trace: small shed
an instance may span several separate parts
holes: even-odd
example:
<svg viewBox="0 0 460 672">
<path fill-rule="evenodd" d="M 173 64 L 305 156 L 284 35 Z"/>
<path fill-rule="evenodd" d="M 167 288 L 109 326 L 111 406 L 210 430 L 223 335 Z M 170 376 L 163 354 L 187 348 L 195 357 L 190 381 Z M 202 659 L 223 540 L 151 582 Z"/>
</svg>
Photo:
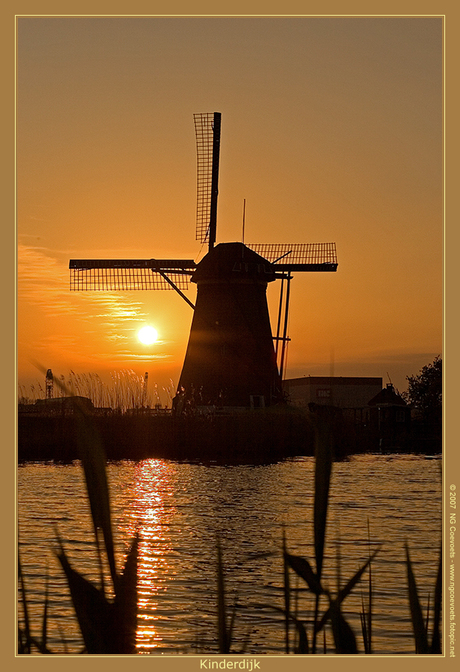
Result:
<svg viewBox="0 0 460 672">
<path fill-rule="evenodd" d="M 397 447 L 404 448 L 404 442 L 410 431 L 411 413 L 410 408 L 403 399 L 396 391 L 391 383 L 390 383 L 377 394 L 367 403 L 370 409 L 370 425 L 377 434 L 379 439 L 379 444 L 381 448 L 392 448 Z"/>
</svg>

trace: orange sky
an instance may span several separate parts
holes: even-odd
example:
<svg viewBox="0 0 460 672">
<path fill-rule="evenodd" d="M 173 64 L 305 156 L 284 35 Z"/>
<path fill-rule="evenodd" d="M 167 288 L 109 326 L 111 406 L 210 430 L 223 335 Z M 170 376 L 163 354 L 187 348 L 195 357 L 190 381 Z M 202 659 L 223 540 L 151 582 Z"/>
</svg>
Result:
<svg viewBox="0 0 460 672">
<path fill-rule="evenodd" d="M 19 18 L 18 25 L 17 171 L 18 179 L 18 383 L 28 385 L 43 378 L 31 362 L 37 361 L 56 375 L 85 372 L 108 375 L 110 371 L 131 369 L 163 387 L 178 381 L 193 311 L 175 292 L 70 293 L 68 265 L 69 258 L 201 258 L 206 250 L 195 240 L 196 160 L 193 112 L 222 112 L 222 133 L 217 242 L 241 240 L 243 198 L 246 202 L 246 242 L 337 242 L 338 273 L 297 274 L 292 284 L 288 377 L 307 375 L 368 375 L 391 379 L 400 390 L 407 388 L 406 379 L 442 351 L 442 246 L 443 242 L 442 135 L 442 20 L 436 18 Z M 153 346 L 141 346 L 135 334 L 146 323 L 158 329 L 161 339 Z M 278 286 L 268 292 L 275 320 Z M 194 287 L 186 294 L 194 301 Z"/>
</svg>

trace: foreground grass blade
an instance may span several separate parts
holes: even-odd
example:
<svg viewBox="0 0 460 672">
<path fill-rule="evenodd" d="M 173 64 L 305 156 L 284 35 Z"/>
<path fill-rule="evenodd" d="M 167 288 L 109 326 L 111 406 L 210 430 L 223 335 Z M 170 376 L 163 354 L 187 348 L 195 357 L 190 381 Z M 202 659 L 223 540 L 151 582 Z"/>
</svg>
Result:
<svg viewBox="0 0 460 672">
<path fill-rule="evenodd" d="M 298 644 L 295 650 L 295 654 L 309 654 L 309 648 L 307 632 L 303 623 L 293 614 L 289 614 L 289 617 L 295 624 L 298 636 Z"/>
<path fill-rule="evenodd" d="M 412 564 L 410 559 L 408 547 L 406 543 L 405 547 L 406 553 L 407 579 L 408 581 L 408 592 L 410 609 L 417 654 L 424 654 L 428 653 L 428 641 L 417 589 L 415 579 L 412 568 Z"/>
<path fill-rule="evenodd" d="M 321 410 L 322 415 L 317 418 L 315 449 L 314 504 L 314 537 L 316 568 L 316 577 L 319 584 L 321 584 L 321 579 L 323 563 L 330 484 L 333 458 L 333 427 L 334 413 L 332 409 L 325 408 Z M 318 629 L 318 622 L 320 593 L 316 591 L 315 596 L 314 622 L 312 648 L 312 653 L 316 654 L 316 640 Z"/>
<path fill-rule="evenodd" d="M 125 569 L 118 582 L 117 593 L 113 602 L 109 602 L 101 591 L 71 567 L 66 555 L 61 541 L 58 536 L 58 542 L 60 546 L 58 557 L 67 578 L 73 604 L 87 653 L 92 654 L 130 654 L 135 652 L 137 621 L 137 575 L 138 553 L 138 536 L 136 535 L 126 560 Z"/>
<path fill-rule="evenodd" d="M 287 612 L 284 609 L 270 605 L 260 605 L 263 606 L 267 606 L 271 609 L 275 609 L 275 610 L 283 613 L 288 619 L 292 620 L 296 627 L 298 635 L 299 641 L 298 646 L 295 651 L 295 653 L 301 653 L 306 654 L 310 653 L 309 649 L 307 632 L 303 623 L 295 614 Z"/>
<path fill-rule="evenodd" d="M 343 601 L 351 592 L 354 587 L 358 582 L 366 569 L 377 554 L 380 549 L 376 549 L 372 555 L 360 569 L 356 573 L 340 591 L 335 600 L 339 606 Z M 322 629 L 327 621 L 331 618 L 330 607 L 324 614 L 321 619 L 318 625 L 318 631 Z"/>
<path fill-rule="evenodd" d="M 367 614 L 364 603 L 364 596 L 362 593 L 362 612 L 360 613 L 363 641 L 366 654 L 372 654 L 372 598 L 373 594 L 372 575 L 372 562 L 370 535 L 370 530 L 369 519 L 367 520 L 368 534 L 369 557 L 368 574 L 368 603 Z"/>
<path fill-rule="evenodd" d="M 290 589 L 289 572 L 286 545 L 286 540 L 284 526 L 283 528 L 283 583 L 284 601 L 285 623 L 285 650 L 286 654 L 289 654 L 289 623 L 290 601 Z"/>
<path fill-rule="evenodd" d="M 365 655 L 370 653 L 369 649 L 368 640 L 368 633 L 366 621 L 366 614 L 364 606 L 364 599 L 362 596 L 362 610 L 360 613 L 360 619 L 362 632 L 363 642 L 365 651 Z"/>
<path fill-rule="evenodd" d="M 358 652 L 357 647 L 356 638 L 350 626 L 346 621 L 341 611 L 339 601 L 336 599 L 330 601 L 330 605 L 329 609 L 331 618 L 331 623 L 335 646 L 337 654 L 353 654 Z"/>
<path fill-rule="evenodd" d="M 363 642 L 365 651 L 364 650 L 365 654 L 372 654 L 372 630 L 371 632 L 372 624 L 371 599 L 371 593 L 369 592 L 368 612 L 366 612 L 364 601 L 364 596 L 361 592 L 361 607 L 360 618 Z M 370 592 L 372 589 L 370 580 L 369 588 Z M 369 575 L 371 571 L 371 566 L 369 564 Z"/>
<path fill-rule="evenodd" d="M 428 638 L 428 633 L 430 618 L 430 593 L 428 593 L 427 608 L 425 622 L 425 631 Z"/>
<path fill-rule="evenodd" d="M 59 539 L 60 549 L 58 555 L 61 565 L 66 575 L 74 608 L 86 648 L 88 654 L 102 654 L 115 653 L 111 644 L 111 630 L 112 622 L 110 605 L 105 598 L 101 591 L 88 581 L 71 567 L 61 543 Z"/>
<path fill-rule="evenodd" d="M 137 586 L 138 557 L 139 537 L 137 532 L 126 559 L 124 571 L 119 578 L 116 595 L 114 603 L 114 615 L 113 619 L 116 627 L 118 642 L 117 648 L 119 653 L 126 654 L 132 654 L 136 652 L 137 612 L 138 607 L 137 603 L 138 599 Z"/>
<path fill-rule="evenodd" d="M 316 563 L 316 573 L 318 582 L 321 582 L 321 577 L 323 562 L 330 485 L 333 456 L 333 447 L 332 428 L 331 424 L 332 418 L 326 417 L 320 417 L 318 420 L 316 436 L 315 457 L 315 477 L 314 486 L 315 490 L 314 505 L 314 536 Z"/>
<path fill-rule="evenodd" d="M 224 575 L 220 540 L 218 537 L 217 542 L 217 577 L 218 617 L 217 621 L 218 629 L 218 643 L 219 653 L 223 653 L 225 654 L 230 652 L 230 644 L 226 621 L 226 611 L 225 594 Z"/>
<path fill-rule="evenodd" d="M 24 578 L 22 570 L 19 553 L 18 551 L 18 573 L 21 589 L 24 620 L 24 631 L 20 630 L 19 633 L 19 641 L 20 653 L 29 654 L 30 650 L 31 635 L 30 634 L 30 625 Z"/>
<path fill-rule="evenodd" d="M 435 586 L 434 605 L 433 630 L 432 641 L 430 651 L 433 654 L 441 654 L 441 642 L 440 623 L 442 603 L 442 552 L 440 551 L 438 570 L 436 582 Z"/>
<path fill-rule="evenodd" d="M 340 604 L 350 593 L 356 584 L 358 583 L 366 569 L 370 565 L 372 561 L 379 552 L 381 548 L 377 548 L 365 563 L 347 583 L 344 588 L 340 590 L 338 598 Z"/>
<path fill-rule="evenodd" d="M 48 569 L 47 567 L 45 582 L 45 599 L 43 616 L 42 627 L 42 644 L 46 649 L 47 645 L 47 634 L 48 612 L 48 607 L 49 601 L 48 597 L 49 593 L 49 578 Z"/>
<path fill-rule="evenodd" d="M 369 557 L 369 584 L 368 591 L 369 595 L 368 600 L 368 609 L 367 620 L 368 640 L 367 638 L 368 646 L 368 653 L 372 655 L 372 601 L 373 595 L 372 572 L 372 558 L 370 548 L 371 548 L 370 535 L 370 525 L 369 518 L 367 522 L 368 528 L 368 535 Z"/>
<path fill-rule="evenodd" d="M 320 595 L 323 591 L 320 583 L 309 562 L 305 558 L 298 556 L 294 556 L 286 552 L 285 553 L 285 559 L 287 564 L 303 579 L 304 579 L 311 591 L 316 595 Z"/>
<path fill-rule="evenodd" d="M 296 617 L 292 616 L 293 619 L 296 626 L 297 631 L 298 635 L 298 646 L 295 652 L 299 654 L 309 654 L 309 649 L 307 633 L 305 628 L 302 622 Z"/>
<path fill-rule="evenodd" d="M 46 578 L 46 587 L 44 613 L 42 627 L 42 640 L 41 642 L 32 636 L 29 617 L 24 578 L 18 552 L 18 577 L 20 581 L 24 616 L 24 630 L 18 627 L 18 654 L 31 654 L 32 644 L 41 654 L 50 654 L 54 653 L 47 648 L 47 622 L 48 600 L 48 574 Z"/>
</svg>

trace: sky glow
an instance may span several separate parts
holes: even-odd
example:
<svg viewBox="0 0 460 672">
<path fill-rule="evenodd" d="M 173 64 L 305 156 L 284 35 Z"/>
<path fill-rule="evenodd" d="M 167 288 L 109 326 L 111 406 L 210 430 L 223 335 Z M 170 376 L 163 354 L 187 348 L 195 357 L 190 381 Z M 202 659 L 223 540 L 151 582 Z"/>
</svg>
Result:
<svg viewBox="0 0 460 672">
<path fill-rule="evenodd" d="M 132 369 L 163 386 L 179 379 L 193 311 L 174 291 L 109 293 L 69 292 L 68 263 L 70 258 L 172 258 L 201 259 L 206 250 L 195 240 L 196 160 L 193 112 L 222 112 L 222 138 L 217 228 L 217 242 L 241 241 L 243 202 L 246 198 L 245 241 L 256 243 L 337 242 L 338 273 L 298 274 L 292 284 L 287 377 L 310 375 L 370 375 L 390 379 L 401 390 L 407 387 L 405 379 L 441 353 L 442 333 L 443 158 L 442 153 L 442 19 L 437 17 L 289 18 L 24 17 L 18 19 L 18 327 L 19 383 L 27 384 L 42 377 L 30 362 L 35 361 L 61 375 L 71 370 L 106 375 L 117 369 Z M 152 351 L 135 338 L 139 324 L 152 322 L 163 336 Z M 274 324 L 279 288 L 274 286 L 267 292 Z M 194 285 L 186 294 L 194 302 Z"/>
</svg>

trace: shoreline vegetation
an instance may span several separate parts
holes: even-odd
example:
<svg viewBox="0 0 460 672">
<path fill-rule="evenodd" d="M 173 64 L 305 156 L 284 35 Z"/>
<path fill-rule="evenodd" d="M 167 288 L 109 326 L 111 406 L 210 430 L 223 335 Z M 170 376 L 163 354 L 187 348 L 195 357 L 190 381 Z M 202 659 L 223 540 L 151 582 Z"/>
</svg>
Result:
<svg viewBox="0 0 460 672">
<path fill-rule="evenodd" d="M 178 417 L 163 413 L 153 414 L 136 413 L 128 414 L 91 415 L 91 424 L 98 433 L 108 460 L 160 458 L 176 460 L 209 460 L 237 462 L 277 461 L 289 457 L 315 455 L 315 425 L 318 419 L 318 413 L 286 406 L 235 413 Z M 58 413 L 53 415 L 20 414 L 18 418 L 18 461 L 55 461 L 64 463 L 79 459 L 78 436 L 79 419 L 75 414 Z M 333 418 L 335 459 L 345 459 L 350 455 L 370 452 L 399 453 L 440 454 L 442 446 L 440 438 L 424 435 L 422 426 L 414 422 L 410 430 L 381 444 L 376 428 L 359 426 L 332 408 L 322 407 L 322 412 L 330 416 L 328 422 Z"/>
</svg>

